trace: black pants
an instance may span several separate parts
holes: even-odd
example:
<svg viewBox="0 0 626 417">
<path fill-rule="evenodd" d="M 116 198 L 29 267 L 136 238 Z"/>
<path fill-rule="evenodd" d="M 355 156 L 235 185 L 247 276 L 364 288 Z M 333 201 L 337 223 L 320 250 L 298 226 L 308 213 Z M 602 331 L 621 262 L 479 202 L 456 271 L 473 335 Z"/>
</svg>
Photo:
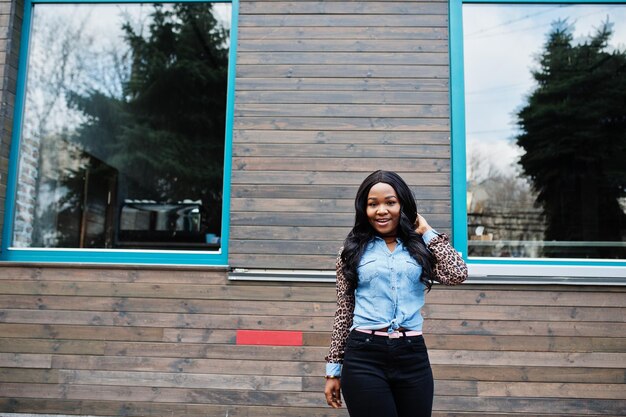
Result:
<svg viewBox="0 0 626 417">
<path fill-rule="evenodd" d="M 341 378 L 341 386 L 345 402 L 351 417 L 430 417 L 432 410 L 434 383 L 426 346 L 423 336 L 402 337 L 395 339 L 352 331 L 348 338 Z"/>
</svg>

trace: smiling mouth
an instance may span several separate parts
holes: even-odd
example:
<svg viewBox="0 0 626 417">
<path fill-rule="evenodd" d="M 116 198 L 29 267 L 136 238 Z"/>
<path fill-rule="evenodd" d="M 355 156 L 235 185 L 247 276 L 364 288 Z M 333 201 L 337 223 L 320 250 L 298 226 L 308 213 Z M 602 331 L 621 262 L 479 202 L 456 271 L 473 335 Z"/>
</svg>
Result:
<svg viewBox="0 0 626 417">
<path fill-rule="evenodd" d="M 392 220 L 388 219 L 378 219 L 377 218 L 376 223 L 383 225 L 388 223 Z"/>
</svg>

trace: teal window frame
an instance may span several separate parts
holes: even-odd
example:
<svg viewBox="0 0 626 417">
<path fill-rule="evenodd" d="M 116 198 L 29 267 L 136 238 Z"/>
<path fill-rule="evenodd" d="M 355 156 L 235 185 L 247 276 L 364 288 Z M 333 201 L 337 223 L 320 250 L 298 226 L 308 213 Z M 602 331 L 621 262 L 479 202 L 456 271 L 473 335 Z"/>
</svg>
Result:
<svg viewBox="0 0 626 417">
<path fill-rule="evenodd" d="M 21 35 L 16 97 L 11 146 L 9 159 L 4 222 L 0 252 L 0 262 L 62 263 L 101 264 L 181 265 L 228 266 L 229 225 L 230 221 L 230 195 L 232 156 L 232 142 L 235 86 L 236 52 L 238 33 L 239 0 L 153 0 L 149 1 L 121 0 L 25 0 L 23 21 Z M 187 251 L 136 249 L 131 250 L 117 249 L 74 249 L 14 248 L 10 246 L 13 236 L 13 222 L 15 211 L 15 198 L 17 186 L 21 131 L 23 116 L 29 43 L 33 7 L 39 4 L 71 4 L 168 3 L 172 2 L 201 2 L 228 3 L 232 5 L 226 112 L 226 121 L 223 187 L 221 247 L 219 251 Z"/>
<path fill-rule="evenodd" d="M 466 156 L 464 62 L 463 19 L 463 4 L 626 4 L 623 0 L 450 0 L 449 5 L 450 61 L 451 139 L 452 171 L 452 235 L 455 248 L 461 252 L 469 267 L 471 276 L 486 277 L 492 276 L 501 277 L 511 276 L 542 277 L 565 277 L 558 282 L 576 277 L 598 277 L 590 282 L 598 283 L 600 277 L 611 283 L 626 283 L 626 261 L 574 259 L 569 260 L 494 258 L 476 258 L 468 257 L 467 218 Z"/>
</svg>

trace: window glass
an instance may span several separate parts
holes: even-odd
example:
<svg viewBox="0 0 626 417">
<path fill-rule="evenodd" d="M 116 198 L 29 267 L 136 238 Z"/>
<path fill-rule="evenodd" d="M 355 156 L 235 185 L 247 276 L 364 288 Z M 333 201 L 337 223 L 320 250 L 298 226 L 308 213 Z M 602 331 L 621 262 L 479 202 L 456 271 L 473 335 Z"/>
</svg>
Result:
<svg viewBox="0 0 626 417">
<path fill-rule="evenodd" d="M 466 130 L 468 255 L 475 257 L 575 258 L 626 259 L 626 5 L 492 4 L 464 4 L 463 11 Z"/>
<path fill-rule="evenodd" d="M 168 4 L 36 4 L 32 16 L 20 150 L 18 184 L 15 206 L 12 246 L 19 248 L 90 248 L 220 250 L 228 65 L 231 6 L 225 3 L 172 3 Z"/>
</svg>

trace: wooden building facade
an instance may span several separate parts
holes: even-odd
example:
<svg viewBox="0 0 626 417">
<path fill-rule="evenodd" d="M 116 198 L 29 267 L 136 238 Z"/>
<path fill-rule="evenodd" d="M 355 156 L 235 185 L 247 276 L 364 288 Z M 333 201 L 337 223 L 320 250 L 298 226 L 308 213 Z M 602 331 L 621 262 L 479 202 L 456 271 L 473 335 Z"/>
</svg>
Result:
<svg viewBox="0 0 626 417">
<path fill-rule="evenodd" d="M 324 365 L 335 306 L 333 271 L 335 255 L 353 221 L 353 198 L 359 184 L 368 173 L 379 168 L 397 171 L 412 185 L 421 212 L 437 230 L 453 234 L 451 131 L 450 4 L 445 1 L 242 1 L 232 4 L 238 11 L 229 194 L 227 265 L 156 265 L 88 262 L 0 261 L 0 413 L 112 416 L 261 416 L 294 417 L 348 416 L 346 411 L 327 408 L 322 391 Z M 436 285 L 427 297 L 425 335 L 436 380 L 434 416 L 623 416 L 626 412 L 626 291 L 621 280 L 574 281 L 558 275 L 545 280 L 511 276 L 491 282 L 473 274 L 465 285 L 449 288 Z M 24 1 L 2 0 L 0 4 L 0 73 L 2 77 L 0 124 L 0 211 L 5 208 L 9 170 L 17 87 Z"/>
</svg>

